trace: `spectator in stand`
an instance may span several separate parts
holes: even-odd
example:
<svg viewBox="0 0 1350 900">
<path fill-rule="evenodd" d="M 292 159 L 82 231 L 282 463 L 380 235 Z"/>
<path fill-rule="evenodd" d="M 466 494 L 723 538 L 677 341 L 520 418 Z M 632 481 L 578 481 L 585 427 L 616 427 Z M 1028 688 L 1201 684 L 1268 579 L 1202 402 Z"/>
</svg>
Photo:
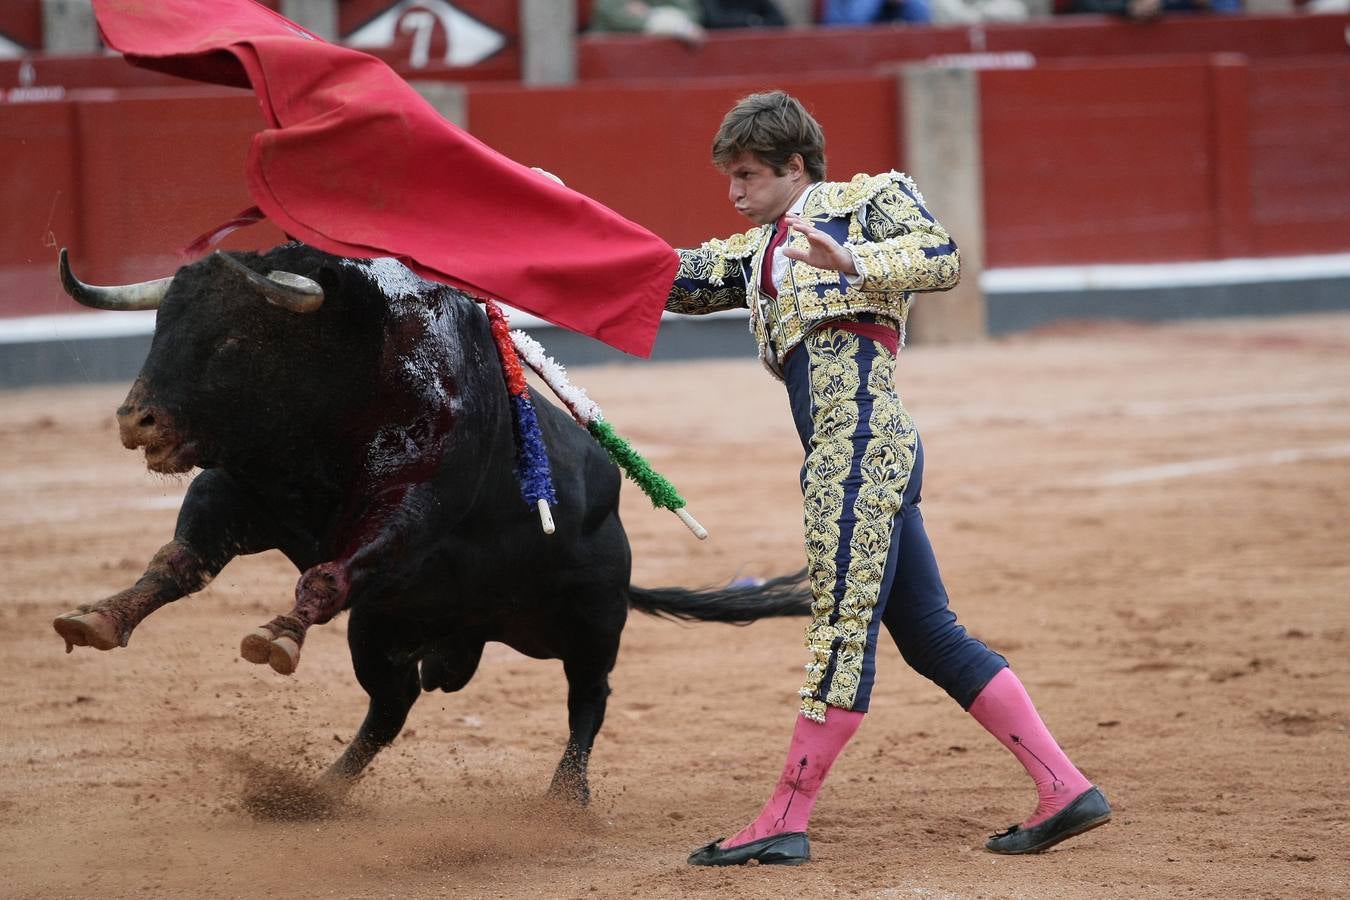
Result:
<svg viewBox="0 0 1350 900">
<path fill-rule="evenodd" d="M 1025 0 L 930 0 L 932 13 L 931 23 L 935 25 L 967 25 L 985 22 L 995 22 L 1008 23 L 1026 21 L 1031 15 Z"/>
<path fill-rule="evenodd" d="M 929 0 L 824 0 L 821 10 L 820 25 L 853 25 L 892 22 L 903 22 L 911 24 L 930 24 L 932 20 L 932 11 Z"/>
<path fill-rule="evenodd" d="M 1237 14 L 1242 12 L 1242 0 L 1073 0 L 1069 12 L 1078 13 L 1118 14 L 1134 20 L 1150 20 L 1166 13 L 1181 12 L 1209 12 L 1217 14 Z"/>
<path fill-rule="evenodd" d="M 702 0 L 703 24 L 709 29 L 732 28 L 782 27 L 788 24 L 787 20 L 782 11 L 773 0 Z"/>
<path fill-rule="evenodd" d="M 704 41 L 705 33 L 701 24 L 702 8 L 700 0 L 651 0 L 647 3 L 640 0 L 595 0 L 591 14 L 590 29 L 595 32 L 626 32 L 673 37 L 688 44 L 696 45 Z"/>
</svg>

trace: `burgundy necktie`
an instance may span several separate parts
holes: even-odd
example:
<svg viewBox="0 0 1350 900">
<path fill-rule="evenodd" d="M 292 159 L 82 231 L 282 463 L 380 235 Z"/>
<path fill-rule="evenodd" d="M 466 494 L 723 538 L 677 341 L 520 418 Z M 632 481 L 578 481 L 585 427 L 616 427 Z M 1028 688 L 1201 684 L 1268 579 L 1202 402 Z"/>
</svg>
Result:
<svg viewBox="0 0 1350 900">
<path fill-rule="evenodd" d="M 775 250 L 786 240 L 788 232 L 784 217 L 779 218 L 775 224 L 775 231 L 766 248 L 761 267 L 761 289 L 772 297 L 777 298 L 777 288 L 773 278 L 773 262 Z"/>
</svg>

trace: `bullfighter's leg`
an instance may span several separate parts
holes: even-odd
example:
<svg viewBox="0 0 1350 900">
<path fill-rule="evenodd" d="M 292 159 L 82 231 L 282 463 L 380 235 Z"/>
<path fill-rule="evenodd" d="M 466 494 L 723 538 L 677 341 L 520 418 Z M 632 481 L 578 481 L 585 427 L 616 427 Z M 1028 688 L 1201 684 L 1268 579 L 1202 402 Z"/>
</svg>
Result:
<svg viewBox="0 0 1350 900">
<path fill-rule="evenodd" d="M 372 615 L 362 615 L 358 609 L 349 624 L 348 639 L 356 678 L 369 697 L 368 712 L 356 735 L 341 756 L 324 774 L 322 781 L 329 786 L 343 788 L 348 787 L 380 751 L 394 740 L 403 727 L 409 711 L 421 693 L 416 660 L 410 656 L 391 655 L 389 647 L 404 644 L 388 621 Z"/>
<path fill-rule="evenodd" d="M 215 573 L 187 546 L 176 539 L 162 547 L 152 559 L 143 575 L 133 587 L 93 604 L 80 605 L 75 610 L 57 617 L 52 625 L 65 641 L 67 654 L 76 646 L 88 646 L 101 650 L 125 647 L 134 628 L 146 617 L 161 606 L 201 589 L 214 577 Z"/>
<path fill-rule="evenodd" d="M 568 681 L 569 740 L 550 784 L 549 795 L 585 806 L 590 798 L 587 772 L 590 752 L 604 719 L 609 693 L 608 675 L 617 657 L 618 639 L 616 634 L 608 647 L 593 645 L 564 659 L 564 671 Z"/>
</svg>

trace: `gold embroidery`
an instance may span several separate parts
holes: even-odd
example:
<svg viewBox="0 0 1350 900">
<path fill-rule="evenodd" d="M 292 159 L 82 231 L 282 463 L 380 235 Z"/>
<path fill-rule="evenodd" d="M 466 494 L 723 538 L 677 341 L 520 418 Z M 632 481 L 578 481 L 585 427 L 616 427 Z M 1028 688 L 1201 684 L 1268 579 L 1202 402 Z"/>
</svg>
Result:
<svg viewBox="0 0 1350 900">
<path fill-rule="evenodd" d="M 867 382 L 872 404 L 868 424 L 872 433 L 860 464 L 861 485 L 852 506 L 855 523 L 849 550 L 850 561 L 840 612 L 835 624 L 839 639 L 834 672 L 826 704 L 851 710 L 860 685 L 869 627 L 879 596 L 896 513 L 900 510 L 905 486 L 913 467 L 916 433 L 894 390 L 894 356 L 885 348 L 878 345 Z"/>
<path fill-rule="evenodd" d="M 912 292 L 946 290 L 959 280 L 959 256 L 946 231 L 923 211 L 921 195 L 907 175 L 893 172 L 873 176 L 862 174 L 845 183 L 818 184 L 809 195 L 802 215 L 818 223 L 845 219 L 844 232 L 860 274 L 845 281 L 838 272 L 820 270 L 800 262 L 792 262 L 778 287 L 778 301 L 765 304 L 757 282 L 771 228 L 763 225 L 723 240 L 710 240 L 696 250 L 680 250 L 681 269 L 665 307 L 674 312 L 696 314 L 749 306 L 750 326 L 766 369 L 781 380 L 781 365 L 790 351 L 821 322 L 868 313 L 894 321 L 903 340 L 906 318 L 913 301 Z M 804 248 L 809 244 L 804 235 L 792 233 L 788 246 Z"/>
<path fill-rule="evenodd" d="M 795 262 L 779 285 L 779 316 L 756 329 L 772 346 L 761 345 L 761 355 L 780 364 L 792 348 L 820 322 L 868 313 L 894 321 L 903 341 L 905 321 L 913 301 L 912 290 L 943 290 L 954 285 L 959 277 L 959 258 L 948 234 L 927 216 L 915 199 L 919 194 L 908 177 L 894 172 L 876 176 L 858 175 L 849 182 L 818 185 L 808 197 L 803 215 L 817 222 L 846 217 L 847 240 L 858 264 L 859 276 L 845 279 L 841 274 Z M 804 235 L 793 234 L 789 246 L 804 248 L 809 245 Z M 931 258 L 924 248 L 944 248 Z"/>
<path fill-rule="evenodd" d="M 848 244 L 858 244 L 865 240 L 861 219 L 859 216 L 850 216 L 849 221 L 847 240 Z"/>
<path fill-rule="evenodd" d="M 666 301 L 665 308 L 672 312 L 687 314 L 703 314 L 746 306 L 746 296 L 743 288 L 729 287 L 718 289 L 703 289 L 691 291 L 676 285 L 672 289 Z"/>
<path fill-rule="evenodd" d="M 741 259 L 752 256 L 767 239 L 772 230 L 767 226 L 760 226 L 726 239 L 709 241 L 703 246 L 715 249 L 720 255 L 734 259 Z"/>
<path fill-rule="evenodd" d="M 832 218 L 838 218 L 855 213 L 878 194 L 889 189 L 893 189 L 899 173 L 890 172 L 873 176 L 865 174 L 857 174 L 848 182 L 824 183 L 812 192 L 805 209 L 807 216 L 822 215 Z"/>
<path fill-rule="evenodd" d="M 837 631 L 830 621 L 834 606 L 834 591 L 838 576 L 835 559 L 840 537 L 840 520 L 844 511 L 844 486 L 852 461 L 851 437 L 857 430 L 860 375 L 856 359 L 860 337 L 847 331 L 825 328 L 807 337 L 804 349 L 809 355 L 812 405 L 813 431 L 805 468 L 804 501 L 804 531 L 810 583 L 813 595 L 812 619 L 806 630 L 806 643 L 811 653 L 805 683 L 801 691 L 803 715 L 823 721 L 823 698 L 816 696 L 832 656 Z"/>
<path fill-rule="evenodd" d="M 743 271 L 739 259 L 755 251 L 749 236 L 758 230 L 723 240 L 710 240 L 696 249 L 679 249 L 680 266 L 665 305 L 666 310 L 684 314 L 701 314 L 747 306 Z"/>
<path fill-rule="evenodd" d="M 813 594 L 812 619 L 805 636 L 811 658 L 801 695 L 801 714 L 822 722 L 828 705 L 851 710 L 858 695 L 870 621 L 879 598 L 893 527 L 914 462 L 916 432 L 894 389 L 894 356 L 884 347 L 878 345 L 866 385 L 872 404 L 868 424 L 871 434 L 860 464 L 861 484 L 851 508 L 855 524 L 849 544 L 849 567 L 844 576 L 844 590 L 836 611 L 834 594 L 839 574 L 835 565 L 844 503 L 844 486 L 853 458 L 853 439 L 859 425 L 860 372 L 857 357 L 861 339 L 846 330 L 825 327 L 809 335 L 803 343 L 810 356 L 814 430 L 806 466 L 807 492 L 804 515 L 808 564 Z M 828 694 L 821 696 L 823 678 L 833 665 Z"/>
</svg>

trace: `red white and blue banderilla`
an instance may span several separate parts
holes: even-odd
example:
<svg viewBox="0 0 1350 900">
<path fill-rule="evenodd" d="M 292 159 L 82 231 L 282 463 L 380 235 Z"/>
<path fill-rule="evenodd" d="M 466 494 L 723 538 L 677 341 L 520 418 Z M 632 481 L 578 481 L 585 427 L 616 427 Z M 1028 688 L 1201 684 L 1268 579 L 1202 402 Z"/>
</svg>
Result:
<svg viewBox="0 0 1350 900">
<path fill-rule="evenodd" d="M 687 510 L 686 502 L 671 483 L 654 469 L 604 418 L 602 410 L 583 390 L 570 382 L 562 365 L 551 358 L 537 341 L 522 331 L 510 331 L 500 306 L 495 301 L 486 301 L 485 306 L 512 401 L 517 453 L 516 473 L 524 499 L 539 510 L 544 531 L 551 534 L 555 527 L 548 507 L 557 503 L 545 447 L 520 361 L 524 360 L 545 382 L 578 422 L 589 432 L 627 476 L 650 498 L 654 506 L 673 511 L 698 539 L 705 540 L 708 533 Z"/>
<path fill-rule="evenodd" d="M 489 299 L 484 304 L 497 349 L 511 402 L 516 451 L 516 475 L 525 501 L 538 509 L 544 533 L 554 534 L 555 526 L 550 510 L 557 500 L 546 449 L 539 426 L 536 412 L 529 396 L 528 385 L 513 344 L 506 318 L 499 304 Z"/>
</svg>

